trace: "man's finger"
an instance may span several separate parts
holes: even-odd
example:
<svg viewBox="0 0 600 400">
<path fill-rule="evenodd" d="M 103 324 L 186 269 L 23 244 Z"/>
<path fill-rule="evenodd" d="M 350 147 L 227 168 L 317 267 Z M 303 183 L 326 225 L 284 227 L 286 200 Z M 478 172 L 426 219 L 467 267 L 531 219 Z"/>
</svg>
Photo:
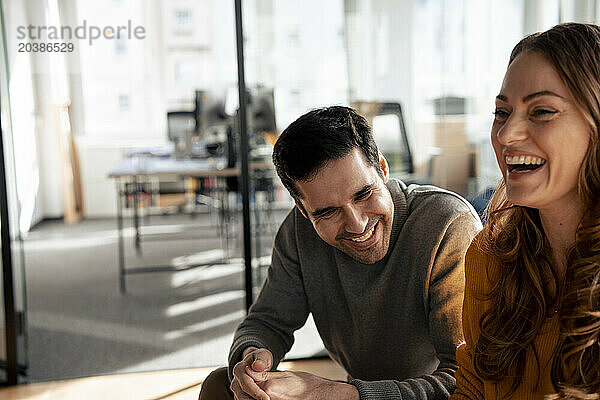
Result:
<svg viewBox="0 0 600 400">
<path fill-rule="evenodd" d="M 242 376 L 246 374 L 245 370 L 245 366 L 249 365 L 242 361 L 242 362 L 237 363 L 232 370 L 234 378 L 238 379 L 242 377 Z"/>
<path fill-rule="evenodd" d="M 273 378 L 276 373 L 265 371 L 256 371 L 251 368 L 247 367 L 246 368 L 246 373 L 256 382 L 263 382 Z"/>
<path fill-rule="evenodd" d="M 230 390 L 233 392 L 234 396 L 234 400 L 239 400 L 238 393 L 240 389 L 238 383 L 236 382 L 238 381 L 234 379 L 231 383 L 230 386 Z"/>
<path fill-rule="evenodd" d="M 253 370 L 259 372 L 266 371 L 270 369 L 270 367 L 267 362 L 261 359 L 258 359 L 254 361 L 251 366 Z"/>
<path fill-rule="evenodd" d="M 269 350 L 264 349 L 260 349 L 254 352 L 254 360 L 251 365 L 255 371 L 267 371 L 271 369 L 273 360 L 272 359 L 272 355 Z"/>
<path fill-rule="evenodd" d="M 250 369 L 246 360 L 245 360 L 238 363 L 234 366 L 233 371 L 234 379 L 232 383 L 236 382 L 239 387 L 239 391 L 238 398 L 245 399 L 240 394 L 242 392 L 251 396 L 250 398 L 258 400 L 270 400 L 268 395 L 261 389 L 247 373 L 247 370 Z"/>
<path fill-rule="evenodd" d="M 251 377 L 246 374 L 235 381 L 239 382 L 238 383 L 242 391 L 257 400 L 270 400 L 269 396 L 263 391 Z M 249 370 L 251 368 L 245 367 Z"/>
<path fill-rule="evenodd" d="M 252 397 L 245 392 L 240 385 L 238 380 L 234 379 L 231 384 L 230 387 L 231 390 L 234 394 L 234 400 L 253 400 L 256 398 Z M 256 397 L 257 400 L 258 399 L 263 399 L 260 397 Z M 267 398 L 268 400 L 268 395 Z"/>
<path fill-rule="evenodd" d="M 249 399 L 262 400 L 270 400 L 268 395 L 261 389 L 247 371 L 254 369 L 260 372 L 265 371 L 269 371 L 273 362 L 273 358 L 271 352 L 266 349 L 256 349 L 247 353 L 243 360 L 237 363 L 233 369 L 233 373 L 234 379 L 231 388 L 235 395 L 241 400 Z M 234 383 L 237 390 L 234 390 Z"/>
</svg>

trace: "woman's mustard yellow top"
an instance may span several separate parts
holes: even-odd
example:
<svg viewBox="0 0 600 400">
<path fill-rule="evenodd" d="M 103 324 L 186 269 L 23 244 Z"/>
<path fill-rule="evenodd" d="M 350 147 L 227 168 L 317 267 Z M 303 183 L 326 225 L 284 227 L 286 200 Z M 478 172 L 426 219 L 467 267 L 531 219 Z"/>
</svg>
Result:
<svg viewBox="0 0 600 400">
<path fill-rule="evenodd" d="M 466 277 L 463 310 L 463 327 L 465 342 L 457 350 L 457 361 L 460 367 L 456 373 L 457 386 L 455 393 L 451 396 L 451 400 L 468 399 L 483 399 L 490 400 L 503 398 L 503 394 L 509 393 L 510 381 L 506 380 L 497 384 L 479 377 L 473 367 L 473 350 L 479 336 L 479 322 L 483 313 L 489 306 L 489 301 L 481 301 L 481 295 L 488 293 L 491 285 L 487 277 L 486 268 L 490 268 L 490 277 L 502 272 L 501 266 L 490 256 L 485 254 L 480 248 L 476 237 L 466 254 L 465 271 Z M 559 333 L 558 315 L 547 319 L 540 332 L 534 341 L 540 365 L 539 370 L 533 351 L 528 351 L 525 375 L 520 386 L 510 398 L 517 399 L 543 399 L 545 394 L 551 394 L 555 392 L 550 378 L 550 373 L 552 365 L 552 355 L 558 343 Z M 539 384 L 536 388 L 538 374 L 541 374 Z"/>
</svg>

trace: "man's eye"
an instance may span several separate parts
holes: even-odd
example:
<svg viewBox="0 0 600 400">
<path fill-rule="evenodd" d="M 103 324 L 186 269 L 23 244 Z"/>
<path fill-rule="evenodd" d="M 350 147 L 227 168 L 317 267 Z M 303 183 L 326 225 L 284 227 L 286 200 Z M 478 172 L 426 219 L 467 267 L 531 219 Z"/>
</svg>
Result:
<svg viewBox="0 0 600 400">
<path fill-rule="evenodd" d="M 357 196 L 356 195 L 356 200 L 360 200 L 367 199 L 372 194 L 372 190 L 369 190 L 362 193 Z"/>
<path fill-rule="evenodd" d="M 329 210 L 319 215 L 319 218 L 328 218 L 334 215 L 336 211 L 334 210 Z"/>
</svg>

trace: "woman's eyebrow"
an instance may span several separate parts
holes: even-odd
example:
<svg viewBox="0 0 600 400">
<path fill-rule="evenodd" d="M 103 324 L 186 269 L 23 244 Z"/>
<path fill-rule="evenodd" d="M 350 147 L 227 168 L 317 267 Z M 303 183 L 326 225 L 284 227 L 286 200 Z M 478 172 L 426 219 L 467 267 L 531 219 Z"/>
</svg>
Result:
<svg viewBox="0 0 600 400">
<path fill-rule="evenodd" d="M 566 99 L 562 96 L 552 91 L 548 90 L 544 90 L 538 92 L 532 93 L 524 97 L 523 98 L 523 102 L 527 102 L 532 100 L 538 97 L 545 96 L 550 96 L 557 97 L 563 100 L 565 100 Z"/>
<path fill-rule="evenodd" d="M 540 91 L 529 94 L 523 97 L 522 101 L 524 102 L 528 102 L 538 97 L 545 96 L 553 96 L 559 98 L 563 100 L 567 100 L 564 97 L 552 91 L 548 90 L 542 90 L 544 91 Z M 500 94 L 496 96 L 497 101 L 498 100 L 502 100 L 500 101 L 508 102 L 508 98 L 504 95 Z"/>
</svg>

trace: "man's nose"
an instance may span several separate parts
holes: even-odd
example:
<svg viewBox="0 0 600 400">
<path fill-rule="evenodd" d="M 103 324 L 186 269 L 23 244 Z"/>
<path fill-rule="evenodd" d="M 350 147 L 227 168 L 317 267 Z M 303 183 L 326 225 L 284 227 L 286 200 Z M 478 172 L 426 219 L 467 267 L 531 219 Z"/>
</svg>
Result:
<svg viewBox="0 0 600 400">
<path fill-rule="evenodd" d="M 529 137 L 528 123 L 527 117 L 518 115 L 513 112 L 501 127 L 497 130 L 496 135 L 499 143 L 505 146 L 510 146 L 517 142 L 524 140 Z"/>
<path fill-rule="evenodd" d="M 366 228 L 368 221 L 368 216 L 363 214 L 361 211 L 354 207 L 348 207 L 345 211 L 345 230 L 349 233 L 358 234 L 363 233 Z"/>
</svg>

